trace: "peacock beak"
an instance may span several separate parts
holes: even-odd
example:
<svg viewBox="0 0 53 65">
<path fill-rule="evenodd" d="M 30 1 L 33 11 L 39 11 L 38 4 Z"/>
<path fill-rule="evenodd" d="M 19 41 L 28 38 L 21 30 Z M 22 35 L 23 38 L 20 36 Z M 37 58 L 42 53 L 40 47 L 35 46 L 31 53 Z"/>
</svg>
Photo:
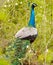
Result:
<svg viewBox="0 0 53 65">
<path fill-rule="evenodd" d="M 38 5 L 34 3 L 32 3 L 32 4 L 33 7 L 37 7 Z"/>
<path fill-rule="evenodd" d="M 35 4 L 35 7 L 39 5 Z"/>
</svg>

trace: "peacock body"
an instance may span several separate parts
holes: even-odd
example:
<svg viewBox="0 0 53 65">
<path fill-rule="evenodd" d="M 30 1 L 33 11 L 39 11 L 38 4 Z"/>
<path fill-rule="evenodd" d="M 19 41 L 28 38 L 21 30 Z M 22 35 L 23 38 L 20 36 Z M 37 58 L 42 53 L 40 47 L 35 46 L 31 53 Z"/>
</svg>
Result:
<svg viewBox="0 0 53 65">
<path fill-rule="evenodd" d="M 28 41 L 33 42 L 37 35 L 37 29 L 33 27 L 25 27 L 23 28 L 19 31 L 16 33 L 16 38 L 21 38 L 23 40 L 30 40 Z"/>
<path fill-rule="evenodd" d="M 37 31 L 35 19 L 34 7 L 38 6 L 34 3 L 33 2 L 31 9 L 31 14 L 29 22 L 27 27 L 25 27 L 18 31 L 15 35 L 16 38 L 19 38 L 23 40 L 26 39 L 24 40 L 28 40 L 32 43 L 35 39 L 37 36 Z"/>
</svg>

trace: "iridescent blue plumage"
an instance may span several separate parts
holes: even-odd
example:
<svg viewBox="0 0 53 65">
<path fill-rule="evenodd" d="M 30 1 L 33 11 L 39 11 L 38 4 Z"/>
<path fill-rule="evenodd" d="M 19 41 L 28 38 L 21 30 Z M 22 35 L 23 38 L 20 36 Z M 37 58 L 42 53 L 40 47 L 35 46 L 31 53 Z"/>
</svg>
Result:
<svg viewBox="0 0 53 65">
<path fill-rule="evenodd" d="M 34 8 L 33 5 L 31 11 L 30 22 L 29 20 L 28 26 L 36 27 L 35 22 L 35 15 Z"/>
</svg>

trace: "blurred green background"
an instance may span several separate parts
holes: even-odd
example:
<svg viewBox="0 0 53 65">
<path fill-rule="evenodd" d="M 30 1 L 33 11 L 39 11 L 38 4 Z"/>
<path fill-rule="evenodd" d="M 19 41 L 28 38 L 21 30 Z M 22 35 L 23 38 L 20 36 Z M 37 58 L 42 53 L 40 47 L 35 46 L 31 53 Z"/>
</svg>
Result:
<svg viewBox="0 0 53 65">
<path fill-rule="evenodd" d="M 35 3 L 39 5 L 35 8 L 36 25 L 38 32 L 38 37 L 37 38 L 32 45 L 32 47 L 37 53 L 38 58 L 36 59 L 37 58 L 32 54 L 34 53 L 27 53 L 28 57 L 29 57 L 28 62 L 31 58 L 31 62 L 34 63 L 38 63 L 38 65 L 52 65 L 53 63 L 53 0 L 0 0 L 0 65 L 10 65 L 10 60 L 8 59 L 9 60 L 6 59 L 4 54 L 3 53 L 3 49 L 6 48 L 10 41 L 14 40 L 15 39 L 14 35 L 15 37 L 16 32 L 22 28 L 22 27 L 27 26 L 27 24 L 29 20 L 30 17 L 31 3 Z M 34 60 L 33 57 L 34 56 Z"/>
</svg>

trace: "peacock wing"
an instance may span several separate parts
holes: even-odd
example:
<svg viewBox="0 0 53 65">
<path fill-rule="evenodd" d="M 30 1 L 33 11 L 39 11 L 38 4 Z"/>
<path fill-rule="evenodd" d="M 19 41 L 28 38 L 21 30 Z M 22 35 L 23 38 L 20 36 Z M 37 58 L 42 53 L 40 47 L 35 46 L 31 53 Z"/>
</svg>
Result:
<svg viewBox="0 0 53 65">
<path fill-rule="evenodd" d="M 25 27 L 23 28 L 16 33 L 15 36 L 17 38 L 24 38 L 30 36 L 37 35 L 37 29 L 33 27 Z"/>
</svg>

